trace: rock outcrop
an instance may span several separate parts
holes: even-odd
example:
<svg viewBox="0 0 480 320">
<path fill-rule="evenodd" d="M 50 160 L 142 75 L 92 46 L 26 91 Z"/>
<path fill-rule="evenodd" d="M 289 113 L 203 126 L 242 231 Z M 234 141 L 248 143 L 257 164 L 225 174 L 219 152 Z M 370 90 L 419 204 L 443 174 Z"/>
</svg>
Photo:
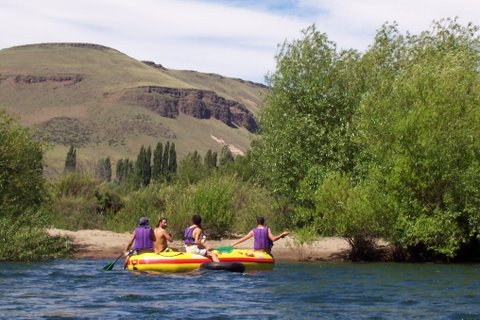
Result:
<svg viewBox="0 0 480 320">
<path fill-rule="evenodd" d="M 82 81 L 83 77 L 81 75 L 77 74 L 75 75 L 63 75 L 45 76 L 23 75 L 16 75 L 14 79 L 15 83 L 26 83 L 33 84 L 31 83 L 52 82 L 67 82 L 70 84 L 74 84 L 79 82 Z"/>
<path fill-rule="evenodd" d="M 189 115 L 199 119 L 207 119 L 214 118 L 219 120 L 233 128 L 241 126 L 246 128 L 249 132 L 256 132 L 258 129 L 258 125 L 252 113 L 243 105 L 236 101 L 227 99 L 217 95 L 214 91 L 194 89 L 182 89 L 153 86 L 147 86 L 129 90 L 124 96 L 122 100 L 126 101 L 131 104 L 140 105 L 164 117 L 175 118 L 181 113 Z"/>
<path fill-rule="evenodd" d="M 141 61 L 145 64 L 151 67 L 162 70 L 168 70 L 160 64 L 156 64 L 155 62 L 151 61 Z"/>
</svg>

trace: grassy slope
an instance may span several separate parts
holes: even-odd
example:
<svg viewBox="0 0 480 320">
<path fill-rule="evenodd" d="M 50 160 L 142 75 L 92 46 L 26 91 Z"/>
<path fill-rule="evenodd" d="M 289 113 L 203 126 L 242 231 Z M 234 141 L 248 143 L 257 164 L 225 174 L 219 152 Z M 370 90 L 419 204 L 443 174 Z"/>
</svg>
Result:
<svg viewBox="0 0 480 320">
<path fill-rule="evenodd" d="M 197 150 L 203 153 L 209 149 L 220 151 L 222 146 L 209 136 L 213 135 L 245 151 L 249 146 L 251 135 L 244 129 L 233 129 L 214 119 L 202 120 L 183 115 L 175 119 L 164 118 L 141 107 L 129 105 L 119 101 L 118 96 L 127 88 L 149 85 L 179 88 L 195 88 L 212 90 L 221 96 L 241 102 L 256 115 L 268 90 L 264 87 L 240 80 L 227 78 L 217 75 L 189 71 L 165 70 L 151 67 L 110 48 L 75 47 L 63 44 L 43 44 L 9 48 L 0 51 L 0 105 L 19 118 L 22 124 L 33 127 L 56 117 L 67 117 L 79 120 L 84 127 L 91 132 L 92 139 L 85 145 L 77 149 L 77 157 L 81 166 L 88 168 L 93 166 L 100 157 L 110 156 L 114 164 L 119 158 L 135 158 L 141 145 L 150 145 L 153 149 L 159 141 L 164 143 L 168 140 L 175 142 L 179 160 L 190 151 Z M 46 154 L 47 173 L 54 175 L 60 172 L 63 168 L 67 147 L 60 144 L 54 144 Z M 18 75 L 29 75 L 38 76 L 81 75 L 82 81 L 72 84 L 49 81 L 37 83 L 16 83 L 13 78 Z M 69 135 L 73 129 L 60 122 L 55 124 L 59 132 Z"/>
</svg>

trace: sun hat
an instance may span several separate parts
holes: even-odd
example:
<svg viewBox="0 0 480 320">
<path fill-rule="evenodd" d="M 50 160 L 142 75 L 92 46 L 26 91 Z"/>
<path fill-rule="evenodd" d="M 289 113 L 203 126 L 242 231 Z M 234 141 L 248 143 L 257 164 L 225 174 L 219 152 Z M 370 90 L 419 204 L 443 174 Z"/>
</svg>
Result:
<svg viewBox="0 0 480 320">
<path fill-rule="evenodd" d="M 147 217 L 141 217 L 139 220 L 139 226 L 145 226 L 149 224 L 149 218 Z"/>
</svg>

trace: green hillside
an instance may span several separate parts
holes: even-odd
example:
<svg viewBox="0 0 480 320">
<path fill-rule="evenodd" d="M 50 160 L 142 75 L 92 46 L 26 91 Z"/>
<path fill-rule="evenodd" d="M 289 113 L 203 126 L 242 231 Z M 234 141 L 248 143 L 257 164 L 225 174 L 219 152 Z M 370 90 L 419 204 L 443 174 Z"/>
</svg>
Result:
<svg viewBox="0 0 480 320">
<path fill-rule="evenodd" d="M 98 158 L 110 156 L 114 164 L 119 158 L 135 158 L 141 145 L 154 145 L 168 140 L 174 142 L 180 159 L 190 151 L 197 150 L 202 153 L 209 149 L 219 151 L 222 147 L 222 141 L 234 150 L 246 151 L 256 127 L 254 117 L 261 108 L 268 89 L 263 85 L 213 74 L 166 69 L 161 66 L 136 60 L 116 50 L 99 45 L 74 43 L 56 43 L 19 46 L 0 50 L 0 106 L 17 117 L 23 125 L 38 129 L 38 135 L 53 145 L 46 155 L 47 174 L 56 175 L 62 171 L 67 150 L 70 144 L 76 145 L 79 165 L 87 169 L 94 166 Z"/>
</svg>

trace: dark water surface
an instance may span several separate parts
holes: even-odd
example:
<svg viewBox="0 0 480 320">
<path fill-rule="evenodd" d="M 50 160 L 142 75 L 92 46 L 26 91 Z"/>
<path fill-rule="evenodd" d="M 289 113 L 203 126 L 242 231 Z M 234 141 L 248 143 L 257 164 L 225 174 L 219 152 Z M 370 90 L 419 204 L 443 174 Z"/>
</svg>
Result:
<svg viewBox="0 0 480 320">
<path fill-rule="evenodd" d="M 64 260 L 41 263 L 0 263 L 0 319 L 59 319 L 63 318 L 166 319 L 480 319 L 480 264 L 459 265 L 374 263 L 370 264 L 330 263 L 277 263 L 274 271 L 251 274 L 242 274 L 219 271 L 185 274 L 155 274 L 137 273 L 120 270 L 121 261 L 114 271 L 103 271 L 102 267 L 112 260 Z"/>
</svg>

